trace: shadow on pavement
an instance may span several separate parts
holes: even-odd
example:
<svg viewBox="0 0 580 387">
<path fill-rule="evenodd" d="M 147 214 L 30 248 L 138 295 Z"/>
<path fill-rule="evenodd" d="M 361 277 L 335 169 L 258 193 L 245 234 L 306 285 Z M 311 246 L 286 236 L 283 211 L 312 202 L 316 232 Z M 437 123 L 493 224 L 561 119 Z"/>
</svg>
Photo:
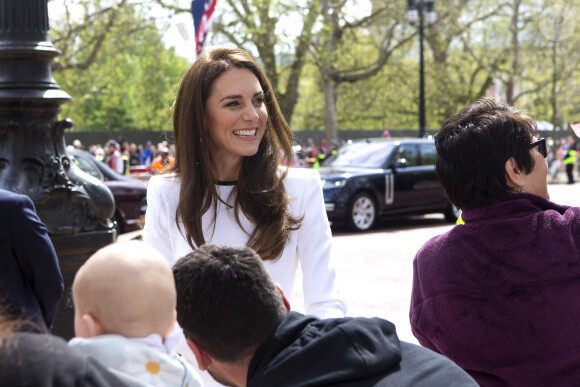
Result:
<svg viewBox="0 0 580 387">
<path fill-rule="evenodd" d="M 400 231 L 402 230 L 446 226 L 452 226 L 453 224 L 444 219 L 443 215 L 437 214 L 430 214 L 432 215 L 418 216 L 396 217 L 389 217 L 379 220 L 371 230 L 364 232 L 365 233 L 379 233 Z M 331 225 L 331 228 L 333 236 L 344 235 L 356 235 L 361 233 L 352 231 L 344 224 L 338 224 L 336 225 Z"/>
</svg>

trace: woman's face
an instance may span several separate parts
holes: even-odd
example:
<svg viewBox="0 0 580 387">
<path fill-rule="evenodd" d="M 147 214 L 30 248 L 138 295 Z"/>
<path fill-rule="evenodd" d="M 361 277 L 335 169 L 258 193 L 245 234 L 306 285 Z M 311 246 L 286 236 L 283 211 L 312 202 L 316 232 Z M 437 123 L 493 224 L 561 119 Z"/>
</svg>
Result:
<svg viewBox="0 0 580 387">
<path fill-rule="evenodd" d="M 534 159 L 534 168 L 525 176 L 526 178 L 524 189 L 527 192 L 549 199 L 549 195 L 547 185 L 547 175 L 548 169 L 546 160 L 540 153 L 537 146 L 530 149 L 531 155 Z M 532 143 L 538 140 L 536 137 L 532 137 Z"/>
<path fill-rule="evenodd" d="M 234 68 L 223 74 L 214 81 L 205 108 L 206 129 L 209 135 L 210 154 L 213 162 L 226 166 L 239 164 L 244 157 L 251 156 L 257 153 L 259 145 L 263 137 L 268 117 L 267 110 L 264 101 L 264 94 L 258 79 L 253 72 L 247 69 L 240 69 Z"/>
</svg>

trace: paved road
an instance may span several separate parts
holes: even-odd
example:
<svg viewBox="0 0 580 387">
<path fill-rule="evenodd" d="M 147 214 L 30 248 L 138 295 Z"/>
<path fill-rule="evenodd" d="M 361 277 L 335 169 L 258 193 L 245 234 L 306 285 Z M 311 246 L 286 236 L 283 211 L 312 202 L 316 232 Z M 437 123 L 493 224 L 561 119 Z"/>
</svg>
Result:
<svg viewBox="0 0 580 387">
<path fill-rule="evenodd" d="M 442 215 L 437 214 L 407 219 L 392 220 L 384 222 L 371 232 L 356 234 L 347 232 L 343 229 L 333 229 L 333 255 L 336 261 L 337 270 L 340 277 L 342 294 L 348 305 L 348 316 L 376 316 L 387 319 L 396 324 L 400 339 L 411 342 L 417 342 L 411 332 L 408 316 L 412 278 L 412 263 L 414 255 L 424 242 L 433 236 L 442 234 L 454 226 L 445 222 Z M 574 185 L 558 184 L 549 184 L 549 191 L 552 201 L 563 204 L 580 206 L 580 182 Z M 302 308 L 302 289 L 297 285 L 292 304 L 298 311 Z M 301 284 L 301 276 L 299 272 L 296 284 Z"/>
</svg>

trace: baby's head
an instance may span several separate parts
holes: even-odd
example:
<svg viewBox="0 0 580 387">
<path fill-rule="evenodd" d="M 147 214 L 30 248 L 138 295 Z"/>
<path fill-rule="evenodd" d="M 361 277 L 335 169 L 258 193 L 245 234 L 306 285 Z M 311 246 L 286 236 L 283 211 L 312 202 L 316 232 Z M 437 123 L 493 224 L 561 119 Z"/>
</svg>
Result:
<svg viewBox="0 0 580 387">
<path fill-rule="evenodd" d="M 156 333 L 165 338 L 175 319 L 176 293 L 172 271 L 168 263 L 157 251 L 141 242 L 133 241 L 109 245 L 99 250 L 88 259 L 77 272 L 72 287 L 73 299 L 75 310 L 75 336 L 80 337 L 91 337 L 103 334 L 116 334 L 128 337 L 144 337 Z"/>
</svg>

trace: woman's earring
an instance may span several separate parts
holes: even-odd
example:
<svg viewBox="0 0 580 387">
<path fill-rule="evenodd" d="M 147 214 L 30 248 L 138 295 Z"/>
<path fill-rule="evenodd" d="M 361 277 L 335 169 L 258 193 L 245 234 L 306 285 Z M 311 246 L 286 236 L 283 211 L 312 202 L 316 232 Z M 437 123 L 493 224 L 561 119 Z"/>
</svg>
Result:
<svg viewBox="0 0 580 387">
<path fill-rule="evenodd" d="M 521 193 L 525 193 L 524 186 L 522 186 L 519 188 L 519 192 Z"/>
</svg>

